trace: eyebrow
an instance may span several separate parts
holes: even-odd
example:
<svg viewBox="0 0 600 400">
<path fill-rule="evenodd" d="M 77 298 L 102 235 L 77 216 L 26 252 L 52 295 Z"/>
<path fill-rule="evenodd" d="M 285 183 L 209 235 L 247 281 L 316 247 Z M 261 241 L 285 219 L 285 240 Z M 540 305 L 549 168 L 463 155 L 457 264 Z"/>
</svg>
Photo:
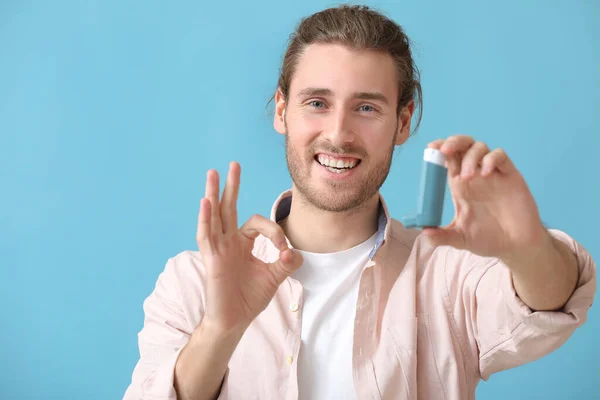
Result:
<svg viewBox="0 0 600 400">
<path fill-rule="evenodd" d="M 382 93 L 378 92 L 358 92 L 354 94 L 354 97 L 359 99 L 366 100 L 371 100 L 380 101 L 383 103 L 387 104 L 389 103 L 387 98 Z"/>
<path fill-rule="evenodd" d="M 309 87 L 304 89 L 303 89 L 298 93 L 298 97 L 324 96 L 329 96 L 333 95 L 333 91 L 327 88 Z M 380 101 L 385 104 L 389 104 L 388 99 L 380 92 L 355 92 L 353 95 L 354 98 L 365 100 L 371 100 Z"/>
<path fill-rule="evenodd" d="M 298 97 L 303 97 L 322 96 L 329 96 L 333 94 L 333 93 L 330 89 L 324 88 L 309 87 L 303 89 L 298 93 Z"/>
</svg>

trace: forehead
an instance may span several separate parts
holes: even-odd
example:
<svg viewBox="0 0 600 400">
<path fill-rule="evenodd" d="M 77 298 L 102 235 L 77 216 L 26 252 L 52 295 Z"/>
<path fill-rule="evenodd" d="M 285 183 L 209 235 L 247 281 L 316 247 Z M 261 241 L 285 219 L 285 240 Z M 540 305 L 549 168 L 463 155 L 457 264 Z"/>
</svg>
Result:
<svg viewBox="0 0 600 400">
<path fill-rule="evenodd" d="M 393 59 L 389 54 L 374 50 L 355 50 L 339 44 L 311 44 L 305 48 L 298 61 L 290 85 L 290 95 L 293 96 L 304 88 L 309 87 L 329 88 L 337 95 L 341 95 L 358 92 L 381 92 L 391 100 L 396 98 L 398 88 L 397 81 L 397 73 Z"/>
</svg>

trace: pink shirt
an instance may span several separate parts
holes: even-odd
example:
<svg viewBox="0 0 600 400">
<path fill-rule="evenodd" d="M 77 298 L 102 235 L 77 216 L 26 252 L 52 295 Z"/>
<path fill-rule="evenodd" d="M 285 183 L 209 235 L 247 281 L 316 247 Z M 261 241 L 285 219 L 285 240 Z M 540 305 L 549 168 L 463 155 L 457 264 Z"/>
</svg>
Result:
<svg viewBox="0 0 600 400">
<path fill-rule="evenodd" d="M 563 232 L 551 230 L 552 234 L 570 247 L 579 262 L 579 282 L 575 292 L 561 312 L 533 312 L 516 295 L 508 268 L 497 259 L 483 257 L 449 247 L 432 247 L 414 230 L 408 230 L 390 216 L 382 198 L 378 239 L 361 277 L 354 326 L 353 370 L 354 388 L 359 399 L 414 399 L 418 398 L 473 399 L 478 381 L 489 378 L 491 374 L 535 360 L 557 349 L 585 321 L 596 291 L 596 267 L 588 252 Z M 173 384 L 174 367 L 179 353 L 202 318 L 205 307 L 205 271 L 200 253 L 186 250 L 169 260 L 152 293 L 144 302 L 145 321 L 139 336 L 140 359 L 135 366 L 124 400 L 176 399 Z M 298 281 L 288 278 L 279 288 L 269 306 L 253 322 L 240 341 L 230 361 L 219 399 L 296 399 L 298 394 L 297 363 L 300 343 L 303 288 Z M 254 254 L 265 262 L 276 261 L 279 252 L 265 237 L 259 237 L 255 243 Z M 278 221 L 289 213 L 291 195 L 289 191 L 282 194 L 273 207 L 270 219 Z"/>
</svg>

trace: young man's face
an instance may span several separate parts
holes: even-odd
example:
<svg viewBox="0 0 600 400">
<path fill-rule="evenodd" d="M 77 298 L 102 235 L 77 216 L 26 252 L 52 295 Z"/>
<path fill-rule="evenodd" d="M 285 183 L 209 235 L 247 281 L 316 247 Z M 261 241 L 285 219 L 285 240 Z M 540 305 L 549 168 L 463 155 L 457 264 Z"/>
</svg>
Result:
<svg viewBox="0 0 600 400">
<path fill-rule="evenodd" d="M 410 119 L 414 107 L 412 103 L 398 116 L 397 111 L 398 83 L 397 74 L 393 60 L 388 54 L 367 50 L 355 51 L 341 45 L 325 44 L 313 44 L 306 48 L 300 59 L 290 85 L 288 101 L 278 92 L 274 126 L 279 133 L 286 134 L 286 152 L 288 167 L 296 190 L 311 203 L 321 209 L 329 211 L 346 211 L 357 207 L 375 195 L 387 177 L 390 168 L 394 146 L 402 144 L 408 137 L 410 129 Z"/>
</svg>

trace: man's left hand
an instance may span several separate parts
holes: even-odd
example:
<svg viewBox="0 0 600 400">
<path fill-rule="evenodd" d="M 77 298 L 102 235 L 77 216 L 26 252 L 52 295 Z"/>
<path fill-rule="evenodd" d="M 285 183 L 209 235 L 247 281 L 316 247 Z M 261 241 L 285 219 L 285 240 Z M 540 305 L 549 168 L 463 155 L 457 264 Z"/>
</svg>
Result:
<svg viewBox="0 0 600 400">
<path fill-rule="evenodd" d="M 446 157 L 448 169 L 448 182 L 455 209 L 454 220 L 446 227 L 424 229 L 423 233 L 431 238 L 437 245 L 448 245 L 484 256 L 496 257 L 501 259 L 512 258 L 535 249 L 542 249 L 552 242 L 549 234 L 543 225 L 534 199 L 524 179 L 504 150 L 498 148 L 491 151 L 485 143 L 475 141 L 471 136 L 458 135 L 432 142 L 427 147 L 439 149 Z"/>
</svg>

